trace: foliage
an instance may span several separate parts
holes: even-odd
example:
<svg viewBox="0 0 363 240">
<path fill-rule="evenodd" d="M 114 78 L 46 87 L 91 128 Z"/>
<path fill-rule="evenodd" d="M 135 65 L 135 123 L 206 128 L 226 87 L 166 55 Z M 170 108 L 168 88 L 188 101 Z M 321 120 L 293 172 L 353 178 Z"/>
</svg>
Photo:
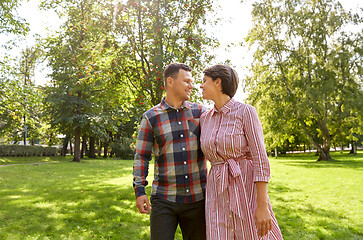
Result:
<svg viewBox="0 0 363 240">
<path fill-rule="evenodd" d="M 0 156 L 21 156 L 25 157 L 32 156 L 55 156 L 57 151 L 58 150 L 54 147 L 31 146 L 18 145 L 0 145 Z"/>
<path fill-rule="evenodd" d="M 75 135 L 75 161 L 79 161 L 79 148 L 80 136 L 85 134 L 98 137 L 107 140 L 109 131 L 116 131 L 121 118 L 126 115 L 130 96 L 126 94 L 120 97 L 124 91 L 120 85 L 115 82 L 114 75 L 111 68 L 113 61 L 114 44 L 109 44 L 110 39 L 115 39 L 110 34 L 110 26 L 105 23 L 103 15 L 109 13 L 100 9 L 108 8 L 109 4 L 102 1 L 73 1 L 66 9 L 68 19 L 62 28 L 61 32 L 47 40 L 46 45 L 47 57 L 52 71 L 51 75 L 52 79 L 51 84 L 47 90 L 47 98 L 48 106 L 47 111 L 51 114 L 52 124 L 58 127 L 62 133 Z"/>
<path fill-rule="evenodd" d="M 362 30 L 355 32 L 348 31 L 347 25 L 356 26 L 361 26 L 363 20 L 362 15 L 353 14 L 344 10 L 339 2 L 332 0 L 302 1 L 297 0 L 265 0 L 254 3 L 253 15 L 254 26 L 247 37 L 247 41 L 256 47 L 252 69 L 253 75 L 246 80 L 247 90 L 251 93 L 249 99 L 257 108 L 264 124 L 267 141 L 271 147 L 276 146 L 281 146 L 284 140 L 292 136 L 301 135 L 304 141 L 309 140 L 319 153 L 319 160 L 330 160 L 329 150 L 333 139 L 344 130 L 356 128 L 362 113 L 363 105 L 362 72 Z"/>
<path fill-rule="evenodd" d="M 206 22 L 204 12 L 212 10 L 211 2 L 207 0 L 173 1 L 129 1 L 122 3 L 110 1 L 66 0 L 62 1 L 44 0 L 41 5 L 45 8 L 50 8 L 58 6 L 58 13 L 64 16 L 66 20 L 60 31 L 45 40 L 43 45 L 52 71 L 50 75 L 52 79 L 50 85 L 46 89 L 46 110 L 50 115 L 52 126 L 57 127 L 62 134 L 75 136 L 75 161 L 80 161 L 79 154 L 80 137 L 85 135 L 101 138 L 106 147 L 111 142 L 122 141 L 132 136 L 135 124 L 142 113 L 150 107 L 160 102 L 163 92 L 162 70 L 167 64 L 174 61 L 186 62 L 198 69 L 210 59 L 205 47 L 215 44 L 214 40 L 207 37 L 203 26 Z"/>
<path fill-rule="evenodd" d="M 15 15 L 14 13 L 16 9 L 19 5 L 19 1 L 17 0 L 1 0 L 0 3 L 0 34 L 3 33 L 11 33 L 21 35 L 25 35 L 29 30 L 28 24 L 20 17 Z"/>
<path fill-rule="evenodd" d="M 40 114 L 42 106 L 41 105 L 43 95 L 40 89 L 36 87 L 33 80 L 35 64 L 38 57 L 38 52 L 36 48 L 26 48 L 22 53 L 17 66 L 11 67 L 7 64 L 4 66 L 0 80 L 1 89 L 0 92 L 0 118 L 2 121 L 0 128 L 0 136 L 6 137 L 8 142 L 12 141 L 17 142 L 23 139 L 24 133 L 24 127 L 26 123 L 29 140 L 33 143 L 40 139 Z"/>
<path fill-rule="evenodd" d="M 121 159 L 133 159 L 134 152 L 133 151 L 130 146 L 130 144 L 131 140 L 129 139 L 128 138 L 126 142 L 124 138 L 122 143 L 120 140 L 115 140 L 113 143 L 111 148 L 113 153 L 115 154 L 115 156 Z"/>
<path fill-rule="evenodd" d="M 177 1 L 169 0 L 165 1 L 155 0 L 150 1 L 134 0 L 129 0 L 125 5 L 117 3 L 116 7 L 114 27 L 121 44 L 121 49 L 126 57 L 131 63 L 130 68 L 127 68 L 123 65 L 118 65 L 117 72 L 127 72 L 130 76 L 124 79 L 126 86 L 129 86 L 133 94 L 137 96 L 137 101 L 141 104 L 147 102 L 150 107 L 159 103 L 163 95 L 164 85 L 162 74 L 166 65 L 172 62 L 181 62 L 189 64 L 197 74 L 212 59 L 206 48 L 216 46 L 217 41 L 206 35 L 204 26 L 207 22 L 205 13 L 212 11 L 212 0 L 197 0 Z"/>
</svg>

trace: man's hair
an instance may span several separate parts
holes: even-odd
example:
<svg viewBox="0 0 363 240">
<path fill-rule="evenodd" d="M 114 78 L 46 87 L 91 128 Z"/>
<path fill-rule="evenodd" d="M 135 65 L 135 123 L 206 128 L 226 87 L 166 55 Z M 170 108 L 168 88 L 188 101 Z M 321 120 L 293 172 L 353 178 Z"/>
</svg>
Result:
<svg viewBox="0 0 363 240">
<path fill-rule="evenodd" d="M 191 67 L 183 63 L 171 63 L 165 67 L 164 74 L 164 83 L 166 87 L 166 80 L 169 76 L 170 77 L 174 79 L 177 77 L 177 73 L 178 74 L 180 69 L 182 69 L 186 71 L 191 72 L 192 71 Z"/>
<path fill-rule="evenodd" d="M 217 78 L 221 78 L 222 92 L 232 98 L 235 94 L 237 90 L 239 82 L 239 79 L 237 74 L 235 70 L 228 66 L 219 64 L 208 68 L 203 71 L 204 75 L 212 78 L 214 82 Z"/>
</svg>

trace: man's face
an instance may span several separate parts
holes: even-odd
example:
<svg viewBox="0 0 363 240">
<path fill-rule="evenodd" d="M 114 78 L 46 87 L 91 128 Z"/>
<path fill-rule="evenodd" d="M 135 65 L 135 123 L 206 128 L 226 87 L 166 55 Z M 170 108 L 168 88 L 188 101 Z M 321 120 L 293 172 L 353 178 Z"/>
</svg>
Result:
<svg viewBox="0 0 363 240">
<path fill-rule="evenodd" d="M 193 84 L 192 86 L 193 80 L 193 78 L 191 72 L 180 69 L 178 74 L 176 78 L 174 79 L 173 80 L 173 86 L 172 84 L 173 93 L 171 93 L 176 95 L 174 96 L 180 99 L 180 100 L 185 101 L 190 99 L 191 90 L 193 89 Z"/>
</svg>

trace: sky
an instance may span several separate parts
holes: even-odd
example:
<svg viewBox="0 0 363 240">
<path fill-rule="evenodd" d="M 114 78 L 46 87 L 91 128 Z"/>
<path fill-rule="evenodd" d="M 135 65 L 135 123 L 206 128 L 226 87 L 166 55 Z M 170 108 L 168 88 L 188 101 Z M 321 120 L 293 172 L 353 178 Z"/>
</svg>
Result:
<svg viewBox="0 0 363 240">
<path fill-rule="evenodd" d="M 239 44 L 247 35 L 252 26 L 252 19 L 251 15 L 252 7 L 252 0 L 244 0 L 242 4 L 240 0 L 219 0 L 221 8 L 218 12 L 218 16 L 224 19 L 221 23 L 214 27 L 207 29 L 213 36 L 219 40 L 221 46 L 217 49 L 212 49 L 215 56 L 215 63 L 221 63 L 229 59 L 232 65 L 238 73 L 240 79 L 245 78 L 248 73 L 247 67 L 251 66 L 252 60 L 252 53 L 247 46 L 240 46 Z M 17 11 L 18 15 L 25 19 L 29 23 L 31 31 L 19 47 L 23 50 L 27 46 L 33 46 L 35 42 L 34 34 L 38 34 L 43 37 L 52 32 L 56 31 L 59 27 L 61 22 L 53 11 L 39 11 L 38 6 L 39 0 L 22 1 L 24 2 Z M 46 64 L 44 63 L 38 66 L 35 73 L 35 78 L 36 84 L 45 84 L 47 81 L 46 75 L 47 73 Z M 345 9 L 351 9 L 355 10 L 359 7 L 363 7 L 363 1 L 359 0 L 342 0 L 341 3 Z M 241 83 L 235 98 L 242 101 L 248 95 L 242 91 Z M 225 50 L 230 43 L 235 43 L 235 46 Z M 19 48 L 13 50 L 15 54 L 20 52 Z M 6 38 L 1 37 L 0 44 L 3 43 Z"/>
</svg>

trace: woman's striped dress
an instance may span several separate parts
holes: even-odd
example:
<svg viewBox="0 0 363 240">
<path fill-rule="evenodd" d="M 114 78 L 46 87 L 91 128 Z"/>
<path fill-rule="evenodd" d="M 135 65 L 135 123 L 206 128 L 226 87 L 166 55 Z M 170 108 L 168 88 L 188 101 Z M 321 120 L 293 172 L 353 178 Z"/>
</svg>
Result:
<svg viewBox="0 0 363 240">
<path fill-rule="evenodd" d="M 264 239 L 262 240 L 283 239 L 269 201 L 269 209 L 271 213 L 273 221 L 272 230 L 263 238 L 258 237 L 254 219 L 254 214 L 256 206 L 256 190 L 254 182 L 259 181 L 268 182 L 270 177 L 270 167 L 264 144 L 263 134 L 261 125 L 254 107 L 235 101 L 233 98 L 219 111 L 215 108 L 204 113 L 201 118 L 201 146 L 207 160 L 211 162 L 211 168 L 209 172 L 207 183 L 206 202 L 206 211 L 207 239 L 212 240 L 235 240 L 239 239 L 247 240 Z"/>
</svg>

